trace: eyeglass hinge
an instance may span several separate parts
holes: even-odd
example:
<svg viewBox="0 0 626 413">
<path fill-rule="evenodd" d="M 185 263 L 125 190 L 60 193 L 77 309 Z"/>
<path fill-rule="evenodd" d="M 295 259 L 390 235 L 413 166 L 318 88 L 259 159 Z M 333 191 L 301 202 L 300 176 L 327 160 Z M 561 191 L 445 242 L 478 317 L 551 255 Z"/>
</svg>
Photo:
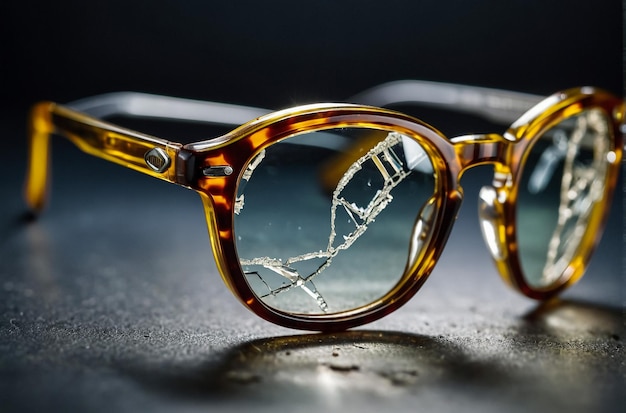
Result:
<svg viewBox="0 0 626 413">
<path fill-rule="evenodd" d="M 194 187 L 197 180 L 203 176 L 206 177 L 222 177 L 231 175 L 234 171 L 233 167 L 229 165 L 218 165 L 206 167 L 202 167 L 198 165 L 200 160 L 191 152 L 186 150 L 183 148 L 178 152 L 176 165 L 177 183 L 186 186 Z"/>
</svg>

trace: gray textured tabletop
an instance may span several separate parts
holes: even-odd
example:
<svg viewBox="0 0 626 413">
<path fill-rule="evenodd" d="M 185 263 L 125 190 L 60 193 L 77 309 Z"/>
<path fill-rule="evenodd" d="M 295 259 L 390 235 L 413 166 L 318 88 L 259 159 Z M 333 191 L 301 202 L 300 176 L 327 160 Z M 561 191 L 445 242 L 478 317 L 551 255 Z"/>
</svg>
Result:
<svg viewBox="0 0 626 413">
<path fill-rule="evenodd" d="M 542 305 L 518 295 L 501 281 L 482 242 L 476 215 L 476 199 L 479 187 L 490 182 L 489 171 L 472 171 L 463 178 L 466 198 L 442 259 L 421 291 L 403 308 L 380 321 L 340 334 L 310 334 L 274 326 L 243 308 L 222 283 L 212 257 L 201 203 L 193 193 L 85 155 L 65 141 L 54 142 L 54 174 L 51 207 L 37 220 L 28 219 L 22 201 L 23 147 L 16 147 L 16 157 L 5 160 L 9 173 L 0 188 L 0 407 L 3 412 L 50 411 L 271 411 L 396 411 L 465 412 L 620 412 L 625 408 L 624 309 L 622 193 L 618 191 L 605 236 L 585 277 L 557 300 Z"/>
</svg>

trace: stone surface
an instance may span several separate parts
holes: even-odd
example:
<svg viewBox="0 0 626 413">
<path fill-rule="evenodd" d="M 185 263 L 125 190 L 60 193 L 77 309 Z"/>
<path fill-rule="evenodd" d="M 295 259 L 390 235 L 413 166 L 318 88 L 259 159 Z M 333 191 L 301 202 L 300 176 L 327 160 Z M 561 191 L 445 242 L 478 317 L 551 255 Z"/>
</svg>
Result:
<svg viewBox="0 0 626 413">
<path fill-rule="evenodd" d="M 467 198 L 440 263 L 418 295 L 402 309 L 379 321 L 355 330 L 331 335 L 303 333 L 278 327 L 259 319 L 237 302 L 223 285 L 212 258 L 201 203 L 193 193 L 87 156 L 59 139 L 54 144 L 54 178 L 50 208 L 35 221 L 27 217 L 20 195 L 24 161 L 20 156 L 9 160 L 10 174 L 2 183 L 0 210 L 0 404 L 2 412 L 57 411 L 180 412 L 213 411 L 351 411 L 514 412 L 518 411 L 623 412 L 624 398 L 623 237 L 621 197 L 619 191 L 606 233 L 586 276 L 559 300 L 541 305 L 516 294 L 501 282 L 481 241 L 474 202 L 480 185 L 489 183 L 489 171 L 471 172 L 463 179 Z"/>
</svg>

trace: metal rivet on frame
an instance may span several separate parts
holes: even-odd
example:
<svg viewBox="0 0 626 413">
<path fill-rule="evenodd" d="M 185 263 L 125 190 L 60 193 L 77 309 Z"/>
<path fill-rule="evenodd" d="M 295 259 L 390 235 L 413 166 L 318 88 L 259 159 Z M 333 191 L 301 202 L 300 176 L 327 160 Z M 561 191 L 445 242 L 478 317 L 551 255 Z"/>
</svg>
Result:
<svg viewBox="0 0 626 413">
<path fill-rule="evenodd" d="M 144 159 L 146 163 L 152 170 L 156 172 L 161 173 L 167 170 L 171 163 L 170 158 L 164 150 L 158 147 L 155 147 L 144 154 Z"/>
<path fill-rule="evenodd" d="M 213 166 L 204 168 L 202 172 L 204 176 L 213 177 L 217 177 L 228 176 L 232 174 L 233 172 L 233 168 L 229 165 L 221 165 L 217 166 Z"/>
</svg>

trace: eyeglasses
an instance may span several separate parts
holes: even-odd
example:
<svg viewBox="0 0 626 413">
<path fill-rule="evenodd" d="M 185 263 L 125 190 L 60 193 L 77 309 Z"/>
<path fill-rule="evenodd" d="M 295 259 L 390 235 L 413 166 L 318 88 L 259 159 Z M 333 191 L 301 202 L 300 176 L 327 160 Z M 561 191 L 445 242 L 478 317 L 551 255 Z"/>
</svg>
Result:
<svg viewBox="0 0 626 413">
<path fill-rule="evenodd" d="M 479 217 L 486 244 L 503 278 L 519 292 L 536 299 L 547 299 L 579 280 L 602 231 L 618 175 L 623 146 L 621 130 L 626 109 L 623 100 L 590 86 L 563 91 L 544 99 L 531 95 L 489 89 L 416 81 L 404 81 L 380 85 L 350 99 L 360 104 L 313 104 L 269 113 L 262 109 L 134 93 L 121 93 L 98 96 L 66 105 L 45 102 L 35 105 L 30 116 L 30 157 L 25 199 L 34 211 L 41 211 L 47 198 L 49 136 L 54 133 L 68 138 L 83 151 L 158 178 L 195 190 L 203 202 L 214 257 L 225 284 L 248 308 L 269 321 L 292 328 L 316 330 L 340 330 L 370 322 L 392 312 L 412 297 L 426 280 L 441 253 L 464 195 L 458 179 L 471 167 L 484 164 L 494 166 L 493 183 L 480 191 Z M 395 111 L 378 107 L 399 103 L 416 103 L 469 112 L 503 122 L 514 122 L 503 134 L 481 134 L 448 138 L 427 123 Z M 243 125 L 219 137 L 184 145 L 122 128 L 98 119 L 118 115 Z"/>
</svg>

